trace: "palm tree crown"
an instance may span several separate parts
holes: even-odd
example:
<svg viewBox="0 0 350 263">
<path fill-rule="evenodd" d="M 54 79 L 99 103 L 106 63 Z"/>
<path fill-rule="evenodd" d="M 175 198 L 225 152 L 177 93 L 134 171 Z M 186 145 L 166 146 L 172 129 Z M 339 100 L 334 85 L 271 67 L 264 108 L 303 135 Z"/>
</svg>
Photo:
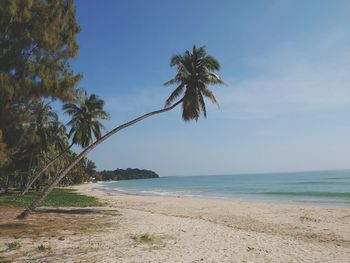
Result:
<svg viewBox="0 0 350 263">
<path fill-rule="evenodd" d="M 30 124 L 31 130 L 36 133 L 36 134 L 40 140 L 41 147 L 43 151 L 47 151 L 46 150 L 50 144 L 55 143 L 56 138 L 58 133 L 65 127 L 59 122 L 57 114 L 50 104 L 51 103 L 46 103 L 46 104 L 42 101 L 37 101 L 33 103 L 31 111 L 32 113 L 32 120 Z"/>
<path fill-rule="evenodd" d="M 177 73 L 175 77 L 164 84 L 167 85 L 177 84 L 177 87 L 166 101 L 165 106 L 170 106 L 179 96 L 183 94 L 182 101 L 182 118 L 186 121 L 193 120 L 197 121 L 201 114 L 205 117 L 207 116 L 204 98 L 205 96 L 214 104 L 219 105 L 212 91 L 208 89 L 208 86 L 212 84 L 223 84 L 223 82 L 219 76 L 214 72 L 220 69 L 220 64 L 214 57 L 207 55 L 205 47 L 199 47 L 193 46 L 192 52 L 186 50 L 183 55 L 176 55 L 171 58 L 170 66 L 177 66 Z"/>
<path fill-rule="evenodd" d="M 94 137 L 98 140 L 101 136 L 101 128 L 105 129 L 101 122 L 98 120 L 104 120 L 109 119 L 109 114 L 104 111 L 104 101 L 94 94 L 87 96 L 85 91 L 80 97 L 76 103 L 69 103 L 63 105 L 63 109 L 65 113 L 72 116 L 71 120 L 66 124 L 71 127 L 68 135 L 72 140 L 72 144 L 77 144 L 83 147 L 86 147 L 92 143 Z"/>
</svg>

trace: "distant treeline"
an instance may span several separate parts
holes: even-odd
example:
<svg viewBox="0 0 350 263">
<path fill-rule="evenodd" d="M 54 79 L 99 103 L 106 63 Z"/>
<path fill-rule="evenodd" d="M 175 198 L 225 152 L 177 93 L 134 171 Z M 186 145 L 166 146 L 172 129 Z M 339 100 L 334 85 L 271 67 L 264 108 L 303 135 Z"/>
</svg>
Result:
<svg viewBox="0 0 350 263">
<path fill-rule="evenodd" d="M 122 180 L 141 179 L 155 178 L 159 178 L 159 175 L 153 171 L 149 170 L 141 169 L 134 168 L 136 169 L 128 168 L 126 169 L 106 170 L 101 171 L 97 171 L 95 174 L 95 180 L 98 181 Z"/>
</svg>

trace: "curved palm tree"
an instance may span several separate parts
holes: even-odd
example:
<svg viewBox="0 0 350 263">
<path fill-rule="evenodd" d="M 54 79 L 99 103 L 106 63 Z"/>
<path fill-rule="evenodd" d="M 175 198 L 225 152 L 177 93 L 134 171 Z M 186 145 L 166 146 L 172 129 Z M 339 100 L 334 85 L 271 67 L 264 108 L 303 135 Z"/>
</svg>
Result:
<svg viewBox="0 0 350 263">
<path fill-rule="evenodd" d="M 71 120 L 66 124 L 71 127 L 67 137 L 72 139 L 71 144 L 67 147 L 57 144 L 62 152 L 55 157 L 33 178 L 22 192 L 22 195 L 29 191 L 31 187 L 40 177 L 43 173 L 61 157 L 69 151 L 73 145 L 79 145 L 84 148 L 91 144 L 94 138 L 99 139 L 101 136 L 101 129 L 105 129 L 101 122 L 98 120 L 104 120 L 109 118 L 109 114 L 104 111 L 104 101 L 102 100 L 94 94 L 87 96 L 85 91 L 80 93 L 76 103 L 72 103 L 64 104 L 63 107 L 64 113 L 72 116 Z M 59 124 L 57 114 L 52 109 L 50 105 L 46 105 L 47 110 L 43 111 L 39 116 L 43 126 L 49 124 L 47 119 L 51 115 L 56 120 L 55 131 L 56 129 L 55 135 L 52 141 L 59 144 L 62 142 L 62 136 L 66 136 L 66 131 L 64 126 Z M 45 118 L 40 116 L 47 116 L 46 120 Z"/>
<path fill-rule="evenodd" d="M 174 78 L 165 83 L 165 85 L 178 84 L 177 87 L 167 100 L 163 109 L 154 111 L 143 115 L 119 126 L 113 129 L 96 141 L 85 148 L 66 168 L 61 171 L 50 185 L 35 199 L 33 203 L 20 214 L 17 218 L 21 219 L 25 219 L 36 207 L 42 203 L 44 199 L 78 162 L 97 146 L 119 131 L 151 116 L 172 110 L 177 106 L 182 104 L 182 116 L 185 121 L 193 120 L 197 120 L 202 113 L 206 118 L 206 110 L 203 96 L 208 97 L 213 103 L 218 104 L 213 94 L 208 88 L 209 85 L 223 83 L 219 76 L 214 73 L 220 69 L 219 62 L 214 58 L 206 54 L 205 47 L 196 48 L 194 45 L 192 52 L 187 50 L 183 55 L 176 55 L 171 58 L 170 66 L 177 66 L 177 73 Z M 176 102 L 174 101 L 182 95 L 182 97 Z"/>
</svg>

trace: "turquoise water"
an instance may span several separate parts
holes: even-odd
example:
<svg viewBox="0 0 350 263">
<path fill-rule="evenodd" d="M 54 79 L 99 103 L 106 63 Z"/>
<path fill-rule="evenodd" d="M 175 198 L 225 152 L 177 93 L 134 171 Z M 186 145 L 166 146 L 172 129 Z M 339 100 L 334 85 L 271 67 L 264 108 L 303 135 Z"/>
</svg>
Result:
<svg viewBox="0 0 350 263">
<path fill-rule="evenodd" d="M 340 206 L 350 207 L 350 170 L 344 171 L 327 171 L 305 172 L 276 173 L 233 175 L 184 176 L 164 177 L 153 179 L 118 181 L 100 183 L 99 187 L 126 193 L 146 195 L 180 196 L 197 197 L 228 198 L 246 200 L 317 203 L 321 205 Z"/>
</svg>

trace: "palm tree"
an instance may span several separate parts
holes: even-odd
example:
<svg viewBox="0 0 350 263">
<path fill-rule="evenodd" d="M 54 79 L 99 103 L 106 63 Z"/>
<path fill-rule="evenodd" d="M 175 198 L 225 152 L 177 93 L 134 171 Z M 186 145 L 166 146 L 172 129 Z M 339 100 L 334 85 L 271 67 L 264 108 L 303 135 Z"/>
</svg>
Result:
<svg viewBox="0 0 350 263">
<path fill-rule="evenodd" d="M 98 120 L 105 120 L 109 118 L 109 114 L 104 111 L 104 101 L 94 94 L 89 95 L 88 97 L 86 91 L 80 91 L 76 103 L 68 103 L 63 105 L 64 113 L 72 116 L 70 121 L 66 124 L 71 127 L 68 136 L 72 141 L 68 147 L 60 147 L 62 152 L 52 159 L 30 182 L 22 192 L 21 195 L 25 194 L 44 172 L 61 157 L 70 150 L 73 145 L 79 145 L 84 148 L 93 142 L 94 137 L 98 140 L 101 136 L 101 128 L 105 129 L 101 122 Z M 66 132 L 63 125 L 57 126 L 55 136 L 57 137 L 52 140 L 55 143 L 65 142 L 60 137 L 65 136 Z M 47 110 L 42 112 L 39 116 L 43 115 L 53 114 L 51 106 L 46 105 Z M 42 123 L 47 125 L 47 120 L 41 117 Z M 56 113 L 55 117 L 56 123 L 59 121 Z"/>
<path fill-rule="evenodd" d="M 167 100 L 164 108 L 145 114 L 119 126 L 113 129 L 96 141 L 85 148 L 66 168 L 61 171 L 50 185 L 35 199 L 33 203 L 20 214 L 17 218 L 21 219 L 25 219 L 36 207 L 42 203 L 44 199 L 78 162 L 97 146 L 119 131 L 151 116 L 172 110 L 177 106 L 182 104 L 182 118 L 186 121 L 198 119 L 202 113 L 206 118 L 206 110 L 203 96 L 208 97 L 213 103 L 218 104 L 213 94 L 208 88 L 209 85 L 224 83 L 215 72 L 220 69 L 220 63 L 214 58 L 206 54 L 205 47 L 196 48 L 196 46 L 193 46 L 192 52 L 187 50 L 183 55 L 176 55 L 172 57 L 170 65 L 177 67 L 177 73 L 174 78 L 165 83 L 165 85 L 178 84 L 177 87 Z M 173 101 L 181 96 L 181 98 L 176 102 Z"/>
<path fill-rule="evenodd" d="M 54 150 L 55 149 L 56 149 L 61 152 L 52 159 L 47 158 L 43 157 L 46 159 L 49 159 L 49 163 L 46 164 L 43 169 L 40 170 L 31 180 L 26 186 L 24 190 L 19 195 L 23 195 L 27 193 L 32 186 L 48 168 L 52 165 L 64 154 L 74 145 L 72 144 L 71 143 L 68 147 L 67 144 L 67 136 L 65 127 L 61 124 L 58 124 L 53 127 L 50 128 L 50 133 L 52 134 L 50 139 L 50 143 Z M 45 163 L 47 160 L 43 162 Z M 50 152 L 49 150 L 48 153 Z"/>
<path fill-rule="evenodd" d="M 84 148 L 91 144 L 94 136 L 98 140 L 101 136 L 101 129 L 105 129 L 101 122 L 98 120 L 104 120 L 109 119 L 109 114 L 104 111 L 104 101 L 102 100 L 94 94 L 92 94 L 88 97 L 85 91 L 81 97 L 77 104 L 72 103 L 63 105 L 63 109 L 65 113 L 71 116 L 71 120 L 66 124 L 71 127 L 68 137 L 72 139 L 72 143 L 79 145 Z"/>
<path fill-rule="evenodd" d="M 23 123 L 24 126 L 28 126 L 28 130 L 32 133 L 32 139 L 35 143 L 30 148 L 28 164 L 29 163 L 28 171 L 30 176 L 36 169 L 32 169 L 39 161 L 39 156 L 45 155 L 43 154 L 48 151 L 49 146 L 51 142 L 55 142 L 57 130 L 61 130 L 62 126 L 58 119 L 58 115 L 57 114 L 49 103 L 44 104 L 44 101 L 38 100 L 33 102 L 29 109 L 30 111 L 30 117 L 27 122 Z M 26 182 L 27 181 L 21 194 L 24 194 L 30 187 L 33 184 L 33 179 L 27 178 Z M 35 175 L 34 182 L 36 179 Z"/>
<path fill-rule="evenodd" d="M 188 49 L 184 55 L 176 55 L 171 58 L 170 66 L 177 66 L 177 73 L 175 77 L 164 84 L 169 85 L 177 84 L 177 87 L 166 101 L 165 106 L 168 107 L 180 96 L 184 93 L 182 100 L 183 111 L 182 112 L 182 118 L 186 121 L 195 120 L 197 121 L 202 113 L 205 117 L 207 116 L 204 98 L 205 96 L 214 104 L 218 105 L 218 102 L 212 92 L 208 89 L 208 85 L 213 84 L 223 84 L 223 82 L 215 72 L 220 69 L 220 63 L 214 58 L 212 56 L 206 55 L 206 51 L 204 47 L 197 48 L 193 46 L 192 54 Z"/>
</svg>

